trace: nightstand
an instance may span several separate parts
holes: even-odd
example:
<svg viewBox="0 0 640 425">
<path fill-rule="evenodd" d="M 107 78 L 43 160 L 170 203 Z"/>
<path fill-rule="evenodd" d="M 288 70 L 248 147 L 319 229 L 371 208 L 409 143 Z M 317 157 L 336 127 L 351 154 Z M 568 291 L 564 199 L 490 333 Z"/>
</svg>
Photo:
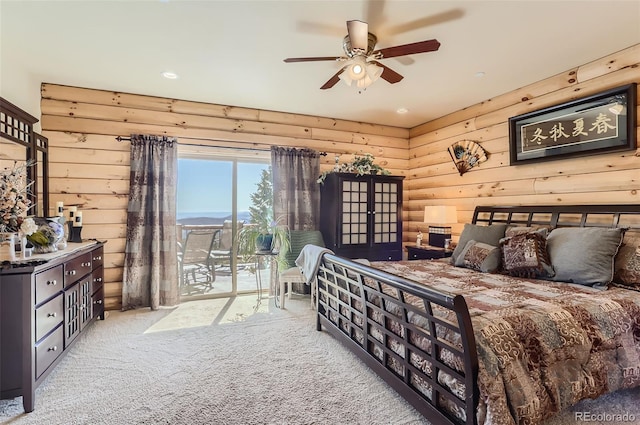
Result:
<svg viewBox="0 0 640 425">
<path fill-rule="evenodd" d="M 442 258 L 451 257 L 453 251 L 445 251 L 445 249 L 441 247 L 437 247 L 426 245 L 419 247 L 407 245 L 406 248 L 408 252 L 408 260 L 431 259 L 435 259 Z"/>
</svg>

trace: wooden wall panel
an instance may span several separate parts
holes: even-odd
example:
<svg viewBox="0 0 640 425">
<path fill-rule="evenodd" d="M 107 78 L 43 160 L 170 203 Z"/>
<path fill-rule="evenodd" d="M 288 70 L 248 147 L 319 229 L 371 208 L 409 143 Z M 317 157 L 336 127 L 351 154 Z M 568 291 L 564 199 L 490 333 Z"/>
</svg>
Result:
<svg viewBox="0 0 640 425">
<path fill-rule="evenodd" d="M 329 153 L 321 159 L 321 170 L 331 169 L 338 154 L 341 162 L 351 160 L 354 154 L 368 152 L 376 156 L 376 161 L 393 173 L 406 176 L 404 196 L 404 240 L 412 242 L 418 229 L 426 231 L 421 215 L 425 205 L 445 204 L 458 206 L 458 223 L 453 226 L 455 238 L 470 219 L 475 206 L 480 204 L 639 203 L 640 153 L 624 152 L 509 167 L 508 117 L 581 97 L 632 82 L 640 82 L 640 44 L 627 49 L 423 124 L 410 130 L 394 127 L 294 114 L 49 84 L 42 84 L 42 129 L 50 144 L 51 203 L 60 200 L 85 210 L 83 237 L 108 238 L 105 248 L 105 293 L 107 309 L 120 309 L 129 171 L 129 144 L 115 141 L 114 137 L 138 133 L 159 134 L 177 137 L 180 144 L 195 149 L 249 148 L 265 151 L 273 145 L 310 148 Z M 461 139 L 477 140 L 490 154 L 489 160 L 462 176 L 458 174 L 447 152 L 448 146 Z"/>
<path fill-rule="evenodd" d="M 568 101 L 634 82 L 640 84 L 640 45 L 636 45 L 595 61 L 437 119 L 411 129 L 409 169 L 405 185 L 409 198 L 405 203 L 406 224 L 405 241 L 413 241 L 418 230 L 425 232 L 428 226 L 422 222 L 424 207 L 428 205 L 457 205 L 459 223 L 453 226 L 454 240 L 458 237 L 464 222 L 470 222 L 475 205 L 572 204 L 617 203 L 640 203 L 640 150 L 605 154 L 513 166 L 509 166 L 509 136 L 508 121 L 510 117 Z M 461 176 L 457 173 L 446 149 L 455 142 L 464 139 L 478 141 L 489 153 L 489 160 Z M 640 126 L 635 134 L 640 137 Z M 640 107 L 635 114 L 640 117 Z"/>
<path fill-rule="evenodd" d="M 126 212 L 129 188 L 129 143 L 116 141 L 115 136 L 128 136 L 133 133 L 154 134 L 177 137 L 181 146 L 189 145 L 190 150 L 213 150 L 231 152 L 228 148 L 256 149 L 267 152 L 272 145 L 310 148 L 329 153 L 321 161 L 321 170 L 333 168 L 336 155 L 340 155 L 340 162 L 352 160 L 354 154 L 371 153 L 376 157 L 376 162 L 395 174 L 405 175 L 409 169 L 409 129 L 325 118 L 179 100 L 49 84 L 43 84 L 41 91 L 42 129 L 50 144 L 50 202 L 62 201 L 68 206 L 76 206 L 83 211 L 83 238 L 106 239 L 105 252 L 105 292 L 107 309 L 120 309 L 126 230 Z"/>
</svg>

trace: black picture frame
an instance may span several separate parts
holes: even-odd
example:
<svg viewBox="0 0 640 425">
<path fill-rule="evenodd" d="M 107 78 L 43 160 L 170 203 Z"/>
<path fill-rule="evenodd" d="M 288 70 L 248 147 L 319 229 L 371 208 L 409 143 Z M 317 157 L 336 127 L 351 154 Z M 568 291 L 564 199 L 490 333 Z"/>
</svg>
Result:
<svg viewBox="0 0 640 425">
<path fill-rule="evenodd" d="M 509 118 L 510 165 L 542 161 L 636 149 L 636 83 L 633 83 L 569 102 Z"/>
</svg>

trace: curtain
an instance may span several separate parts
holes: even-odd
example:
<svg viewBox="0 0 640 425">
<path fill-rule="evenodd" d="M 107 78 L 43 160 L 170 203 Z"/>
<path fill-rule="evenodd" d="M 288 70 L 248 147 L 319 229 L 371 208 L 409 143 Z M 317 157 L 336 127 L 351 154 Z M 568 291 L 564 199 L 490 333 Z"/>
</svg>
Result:
<svg viewBox="0 0 640 425">
<path fill-rule="evenodd" d="M 179 301 L 177 266 L 176 203 L 177 157 L 177 140 L 161 136 L 141 135 L 131 135 L 130 173 L 130 188 L 127 215 L 127 224 L 122 301 L 123 310 L 145 307 L 155 310 L 162 306 L 176 305 Z"/>
<path fill-rule="evenodd" d="M 273 207 L 275 219 L 283 217 L 283 223 L 288 225 L 290 230 L 317 230 L 319 226 L 320 194 L 320 188 L 317 180 L 320 174 L 320 167 L 319 154 L 316 150 L 288 148 L 272 146 L 271 151 L 273 190 L 274 202 Z"/>
</svg>

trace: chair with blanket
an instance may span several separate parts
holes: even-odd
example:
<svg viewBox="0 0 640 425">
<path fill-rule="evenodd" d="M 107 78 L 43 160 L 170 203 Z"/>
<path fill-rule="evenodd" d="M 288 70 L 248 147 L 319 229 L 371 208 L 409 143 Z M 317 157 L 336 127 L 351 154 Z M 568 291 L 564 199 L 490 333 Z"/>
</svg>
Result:
<svg viewBox="0 0 640 425">
<path fill-rule="evenodd" d="M 285 308 L 285 296 L 288 287 L 288 295 L 290 299 L 293 288 L 293 284 L 307 285 L 307 280 L 295 262 L 304 246 L 308 244 L 324 247 L 324 241 L 321 232 L 317 230 L 290 230 L 290 249 L 279 254 L 286 260 L 286 266 L 283 270 L 279 271 L 278 284 L 276 287 L 275 302 L 281 308 Z"/>
</svg>

